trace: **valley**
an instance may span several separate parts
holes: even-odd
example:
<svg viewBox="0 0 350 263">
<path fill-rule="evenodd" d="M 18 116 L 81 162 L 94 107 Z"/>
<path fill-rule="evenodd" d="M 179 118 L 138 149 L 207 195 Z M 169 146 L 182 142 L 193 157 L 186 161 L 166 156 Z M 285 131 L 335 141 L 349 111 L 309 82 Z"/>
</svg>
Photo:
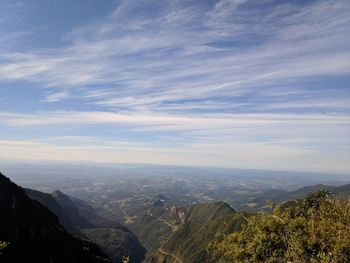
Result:
<svg viewBox="0 0 350 263">
<path fill-rule="evenodd" d="M 271 202 L 276 204 L 301 198 L 312 192 L 323 189 L 329 190 L 340 197 L 350 196 L 350 188 L 344 175 L 332 176 L 333 181 L 327 181 L 329 177 L 321 174 L 317 177 L 308 176 L 307 181 L 303 181 L 303 174 L 288 174 L 264 171 L 212 169 L 177 167 L 104 167 L 100 170 L 96 167 L 64 167 L 66 172 L 62 178 L 57 175 L 56 167 L 46 167 L 38 166 L 30 171 L 32 180 L 26 181 L 24 171 L 18 171 L 18 166 L 7 167 L 14 180 L 31 189 L 26 189 L 27 194 L 45 205 L 58 215 L 61 224 L 72 234 L 93 241 L 115 262 L 121 262 L 123 256 L 129 256 L 132 263 L 143 262 L 212 262 L 207 253 L 207 248 L 214 235 L 218 237 L 239 230 L 249 219 L 251 213 L 262 211 L 271 211 Z M 325 186 L 331 183 L 345 186 Z M 300 187 L 309 184 L 314 186 Z M 214 172 L 215 176 L 211 176 L 210 172 Z M 83 171 L 89 169 L 89 174 Z M 278 178 L 283 178 L 280 183 Z M 57 191 L 56 186 L 61 187 Z"/>
</svg>

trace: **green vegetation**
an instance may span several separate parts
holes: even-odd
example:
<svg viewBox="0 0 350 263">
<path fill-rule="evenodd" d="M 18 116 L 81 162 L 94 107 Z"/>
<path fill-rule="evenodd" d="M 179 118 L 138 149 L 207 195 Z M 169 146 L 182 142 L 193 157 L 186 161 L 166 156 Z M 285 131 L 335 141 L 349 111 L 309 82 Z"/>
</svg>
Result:
<svg viewBox="0 0 350 263">
<path fill-rule="evenodd" d="M 91 240 L 95 243 L 99 245 L 104 252 L 112 258 L 113 262 L 122 262 L 123 259 L 128 258 L 128 262 L 133 263 L 140 262 L 144 259 L 144 255 L 146 252 L 132 233 L 126 229 L 118 228 L 91 228 L 82 230 L 85 235 Z"/>
<path fill-rule="evenodd" d="M 236 212 L 224 202 L 215 202 L 215 203 L 196 205 L 191 206 L 185 209 L 185 214 L 183 223 L 170 237 L 167 241 L 165 241 L 159 250 L 154 252 L 147 260 L 147 262 L 165 262 L 173 262 L 175 257 L 185 262 L 194 262 L 198 263 L 213 262 L 211 259 L 211 255 L 207 253 L 207 246 L 215 237 L 237 231 L 245 221 L 244 216 L 241 214 Z"/>
<path fill-rule="evenodd" d="M 303 199 L 288 202 L 274 209 L 272 213 L 256 214 L 251 216 L 241 231 L 234 232 L 211 243 L 208 248 L 209 253 L 213 256 L 213 261 L 218 262 L 290 262 L 323 263 L 334 262 L 341 263 L 350 262 L 350 203 L 338 199 L 332 196 L 329 192 L 323 191 L 319 191 L 309 195 Z"/>
<path fill-rule="evenodd" d="M 168 239 L 172 232 L 172 228 L 163 221 L 160 220 L 160 218 L 166 218 L 168 213 L 164 208 L 155 207 L 150 210 L 150 212 L 143 215 L 137 218 L 132 224 L 128 225 L 133 232 L 137 235 L 142 244 L 148 252 L 152 252 L 160 247 L 161 243 Z"/>
<path fill-rule="evenodd" d="M 4 250 L 6 249 L 7 246 L 8 248 L 9 242 L 0 241 L 0 259 L 2 255 Z"/>
</svg>

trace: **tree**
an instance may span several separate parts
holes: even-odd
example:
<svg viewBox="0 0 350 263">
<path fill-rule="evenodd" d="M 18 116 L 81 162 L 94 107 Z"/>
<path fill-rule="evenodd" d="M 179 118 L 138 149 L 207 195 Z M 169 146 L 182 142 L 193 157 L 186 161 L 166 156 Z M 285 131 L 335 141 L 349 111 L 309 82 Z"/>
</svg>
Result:
<svg viewBox="0 0 350 263">
<path fill-rule="evenodd" d="M 314 263 L 318 262 L 322 263 L 331 262 L 350 262 L 350 202 L 343 202 L 333 197 L 329 192 L 323 191 L 319 191 L 309 195 L 304 199 L 285 203 L 274 209 L 272 213 L 268 214 L 256 214 L 250 217 L 248 221 L 241 231 L 233 233 L 219 240 L 214 241 L 209 245 L 208 249 L 216 260 L 220 259 L 231 262 L 307 262 Z"/>
</svg>

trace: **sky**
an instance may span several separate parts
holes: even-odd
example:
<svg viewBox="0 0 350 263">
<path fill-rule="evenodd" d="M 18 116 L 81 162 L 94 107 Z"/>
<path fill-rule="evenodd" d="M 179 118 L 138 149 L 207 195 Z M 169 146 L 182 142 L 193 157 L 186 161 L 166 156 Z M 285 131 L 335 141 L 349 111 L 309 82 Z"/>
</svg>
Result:
<svg viewBox="0 0 350 263">
<path fill-rule="evenodd" d="M 28 0 L 24 1 L 0 0 L 0 159 L 84 161 L 167 164 L 303 171 L 350 173 L 350 0 L 307 1 L 243 0 L 74 0 Z"/>
</svg>

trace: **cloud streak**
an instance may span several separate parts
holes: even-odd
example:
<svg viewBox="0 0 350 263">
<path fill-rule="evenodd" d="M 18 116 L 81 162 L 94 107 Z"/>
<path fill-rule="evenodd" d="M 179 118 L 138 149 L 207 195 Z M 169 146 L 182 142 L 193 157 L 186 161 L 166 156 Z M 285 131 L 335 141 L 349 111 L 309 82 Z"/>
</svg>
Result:
<svg viewBox="0 0 350 263">
<path fill-rule="evenodd" d="M 88 125 L 95 124 L 119 124 L 121 123 L 151 126 L 158 125 L 160 126 L 165 125 L 176 127 L 199 128 L 215 129 L 223 127 L 227 127 L 251 125 L 271 125 L 276 124 L 307 125 L 350 125 L 350 116 L 334 115 L 324 115 L 316 114 L 312 115 L 288 114 L 220 114 L 201 116 L 185 116 L 150 114 L 146 114 L 142 115 L 136 114 L 129 115 L 110 112 L 86 112 L 64 111 L 50 112 L 34 114 L 0 113 L 0 122 L 4 124 L 15 126 L 57 125 L 68 124 L 84 124 Z"/>
<path fill-rule="evenodd" d="M 99 23 L 70 36 L 70 44 L 62 48 L 50 49 L 32 53 L 9 53 L 2 56 L 4 61 L 0 65 L 0 81 L 28 81 L 47 88 L 52 87 L 68 89 L 79 88 L 79 96 L 85 97 L 98 85 L 109 85 L 114 92 L 113 96 L 100 97 L 96 101 L 90 98 L 91 102 L 113 108 L 120 106 L 125 110 L 164 110 L 163 105 L 169 102 L 177 102 L 190 99 L 201 99 L 206 100 L 216 95 L 235 98 L 239 94 L 249 93 L 267 87 L 273 82 L 280 86 L 279 92 L 289 88 L 288 80 L 329 75 L 350 74 L 349 38 L 345 36 L 349 33 L 349 19 L 347 14 L 350 9 L 348 1 L 319 1 L 301 8 L 291 4 L 280 4 L 270 9 L 268 14 L 264 15 L 258 4 L 241 1 L 225 1 L 218 1 L 215 6 L 199 9 L 177 5 L 167 6 L 156 16 L 143 16 L 130 18 L 131 12 L 141 4 L 134 2 L 122 2 L 114 15 Z M 202 11 L 217 21 L 218 25 L 207 25 L 207 21 L 199 15 Z M 183 15 L 198 28 L 184 27 L 188 22 L 182 20 Z M 249 43 L 250 39 L 256 39 L 257 43 Z M 249 20 L 243 20 L 248 15 L 253 17 Z M 216 99 L 216 103 L 220 105 L 221 99 Z M 174 18 L 169 23 L 169 16 Z M 328 16 L 321 15 L 327 11 Z"/>
<path fill-rule="evenodd" d="M 0 114 L 0 125 L 7 130 L 17 131 L 18 140 L 13 140 L 14 134 L 3 134 L 3 145 L 10 152 L 9 147 L 30 148 L 19 134 L 21 129 L 31 134 L 29 142 L 50 152 L 52 146 L 62 157 L 70 148 L 60 146 L 55 138 L 62 137 L 62 141 L 73 141 L 79 137 L 94 138 L 91 142 L 84 142 L 83 153 L 77 147 L 71 150 L 78 156 L 91 159 L 97 152 L 103 156 L 123 150 L 120 144 L 116 146 L 113 141 L 127 140 L 130 155 L 150 151 L 154 155 L 148 159 L 142 154 L 148 161 L 161 158 L 161 151 L 173 163 L 177 160 L 185 161 L 179 154 L 191 152 L 191 163 L 204 163 L 211 159 L 218 164 L 229 165 L 232 159 L 237 158 L 248 165 L 249 155 L 254 156 L 253 161 L 263 166 L 264 149 L 270 153 L 269 164 L 273 166 L 272 155 L 278 163 L 279 151 L 284 157 L 280 165 L 297 160 L 307 169 L 315 168 L 317 158 L 323 162 L 335 155 L 343 161 L 349 149 L 350 103 L 349 91 L 350 69 L 350 3 L 345 0 L 314 1 L 307 3 L 241 0 L 197 1 L 151 1 L 121 0 L 109 16 L 86 25 L 73 28 L 60 39 L 59 45 L 52 47 L 36 47 L 19 50 L 8 45 L 0 53 L 0 80 L 7 103 Z M 10 107 L 23 94 L 31 94 L 31 100 L 22 100 L 23 104 L 17 111 Z M 45 132 L 50 141 L 41 142 L 33 133 Z M 50 127 L 59 127 L 65 132 L 59 137 Z M 343 162 L 332 160 L 331 170 L 338 164 L 350 170 Z M 301 155 L 310 160 L 310 167 L 302 160 Z M 17 32 L 11 32 L 3 38 L 10 39 Z M 102 142 L 103 146 L 95 145 L 95 140 Z M 336 151 L 328 154 L 329 147 Z M 10 90 L 13 86 L 18 94 Z M 23 143 L 17 147 L 16 141 Z"/>
<path fill-rule="evenodd" d="M 69 93 L 66 91 L 61 91 L 63 92 L 52 93 L 46 96 L 43 100 L 45 102 L 57 102 L 66 98 L 69 97 Z"/>
</svg>

